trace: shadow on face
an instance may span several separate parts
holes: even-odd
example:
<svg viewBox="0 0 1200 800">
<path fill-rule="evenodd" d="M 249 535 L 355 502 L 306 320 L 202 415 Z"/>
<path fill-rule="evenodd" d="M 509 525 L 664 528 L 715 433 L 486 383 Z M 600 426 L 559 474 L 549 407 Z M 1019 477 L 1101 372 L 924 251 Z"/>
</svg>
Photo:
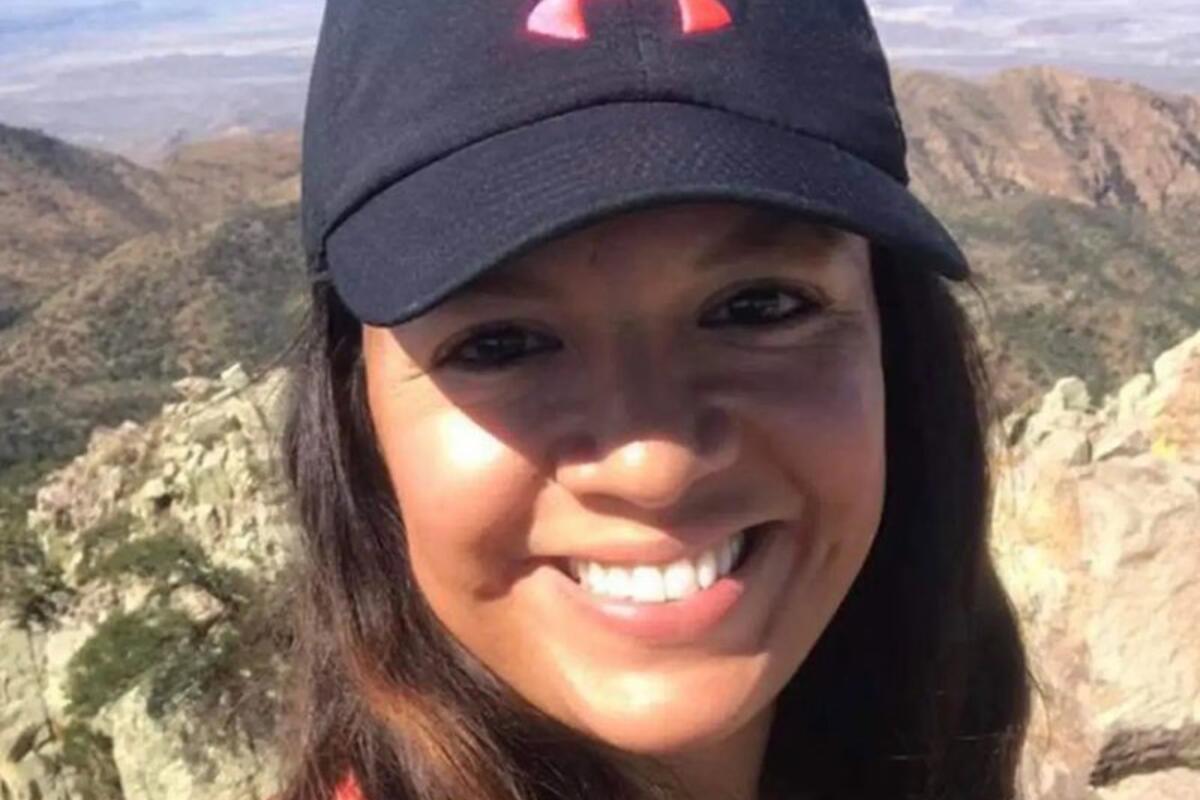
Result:
<svg viewBox="0 0 1200 800">
<path fill-rule="evenodd" d="M 419 318 L 396 327 L 363 329 L 370 413 L 406 525 L 403 538 L 418 586 L 447 629 L 497 675 L 544 712 L 619 747 L 640 752 L 677 753 L 764 732 L 772 700 L 803 661 L 856 578 L 879 525 L 884 495 L 884 392 L 878 321 L 866 239 L 774 210 L 732 203 L 690 203 L 646 209 L 606 218 L 509 259 Z"/>
</svg>

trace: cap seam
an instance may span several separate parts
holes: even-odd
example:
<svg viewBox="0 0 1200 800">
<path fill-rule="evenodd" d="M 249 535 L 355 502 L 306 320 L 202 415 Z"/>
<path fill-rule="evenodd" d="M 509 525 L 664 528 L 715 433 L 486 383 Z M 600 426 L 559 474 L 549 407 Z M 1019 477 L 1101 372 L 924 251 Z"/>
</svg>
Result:
<svg viewBox="0 0 1200 800">
<path fill-rule="evenodd" d="M 320 236 L 317 246 L 317 254 L 325 253 L 327 240 L 351 217 L 369 203 L 399 181 L 456 154 L 460 151 L 487 141 L 492 138 L 588 109 L 616 105 L 635 105 L 647 103 L 667 103 L 682 106 L 688 106 L 722 112 L 759 124 L 766 125 L 794 135 L 801 135 L 821 142 L 845 154 L 871 164 L 895 180 L 895 176 L 872 161 L 848 149 L 829 137 L 792 127 L 770 119 L 765 119 L 719 105 L 670 97 L 647 97 L 638 100 L 624 99 L 602 100 L 560 110 L 548 115 L 526 120 L 469 140 L 454 148 L 441 153 L 405 170 L 390 174 L 375 184 L 372 189 L 335 216 Z"/>
<path fill-rule="evenodd" d="M 649 92 L 650 82 L 646 56 L 643 44 L 642 24 L 633 0 L 626 0 L 627 17 L 634 42 L 634 46 L 637 56 L 637 65 L 641 80 L 641 92 Z"/>
</svg>

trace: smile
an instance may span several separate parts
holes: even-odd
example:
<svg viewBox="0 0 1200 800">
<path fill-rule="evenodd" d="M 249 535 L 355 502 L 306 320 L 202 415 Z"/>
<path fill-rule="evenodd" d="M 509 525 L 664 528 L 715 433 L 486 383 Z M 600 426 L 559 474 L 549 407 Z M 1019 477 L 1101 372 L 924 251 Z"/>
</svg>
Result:
<svg viewBox="0 0 1200 800">
<path fill-rule="evenodd" d="M 791 570 L 796 550 L 789 524 L 776 521 L 757 525 L 738 531 L 695 555 L 657 563 L 576 558 L 552 567 L 546 572 L 563 606 L 584 625 L 595 624 L 621 637 L 641 640 L 654 645 L 682 644 L 699 641 L 725 624 L 749 626 L 771 606 Z"/>
<path fill-rule="evenodd" d="M 745 550 L 746 531 L 738 531 L 730 537 L 692 558 L 683 558 L 666 565 L 636 564 L 616 565 L 571 558 L 567 570 L 583 588 L 594 596 L 620 600 L 631 600 L 638 603 L 661 603 L 682 600 L 709 588 L 718 580 L 728 575 L 739 565 Z"/>
</svg>

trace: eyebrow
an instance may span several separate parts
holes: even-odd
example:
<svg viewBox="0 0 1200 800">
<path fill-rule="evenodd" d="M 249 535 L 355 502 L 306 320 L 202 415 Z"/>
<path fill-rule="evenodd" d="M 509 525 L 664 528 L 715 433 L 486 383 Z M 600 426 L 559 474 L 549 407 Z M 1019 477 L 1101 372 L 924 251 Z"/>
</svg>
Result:
<svg viewBox="0 0 1200 800">
<path fill-rule="evenodd" d="M 779 246 L 789 231 L 799 229 L 803 231 L 803 237 L 813 243 L 817 252 L 822 254 L 834 248 L 840 237 L 840 230 L 821 223 L 805 219 L 786 209 L 764 207 L 756 209 L 733 228 L 703 250 L 693 263 L 696 272 L 705 272 L 721 266 L 733 264 L 759 252 L 771 250 Z M 554 295 L 553 288 L 538 278 L 509 270 L 499 269 L 486 272 L 470 284 L 470 295 L 503 299 L 517 298 L 548 299 Z"/>
</svg>

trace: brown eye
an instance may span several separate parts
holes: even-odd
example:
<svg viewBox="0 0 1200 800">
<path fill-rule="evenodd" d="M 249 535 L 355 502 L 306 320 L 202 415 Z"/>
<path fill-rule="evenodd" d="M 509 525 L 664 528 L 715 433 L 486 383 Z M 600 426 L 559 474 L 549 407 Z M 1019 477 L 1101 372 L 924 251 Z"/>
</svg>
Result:
<svg viewBox="0 0 1200 800">
<path fill-rule="evenodd" d="M 723 302 L 701 319 L 701 327 L 743 326 L 748 327 L 767 326 L 789 321 L 820 309 L 819 304 L 797 292 L 780 286 L 764 285 L 741 290 Z"/>
<path fill-rule="evenodd" d="M 451 348 L 447 354 L 438 360 L 438 364 L 473 370 L 500 369 L 532 355 L 560 349 L 561 345 L 555 338 L 515 325 L 501 325 L 478 330 Z"/>
</svg>

